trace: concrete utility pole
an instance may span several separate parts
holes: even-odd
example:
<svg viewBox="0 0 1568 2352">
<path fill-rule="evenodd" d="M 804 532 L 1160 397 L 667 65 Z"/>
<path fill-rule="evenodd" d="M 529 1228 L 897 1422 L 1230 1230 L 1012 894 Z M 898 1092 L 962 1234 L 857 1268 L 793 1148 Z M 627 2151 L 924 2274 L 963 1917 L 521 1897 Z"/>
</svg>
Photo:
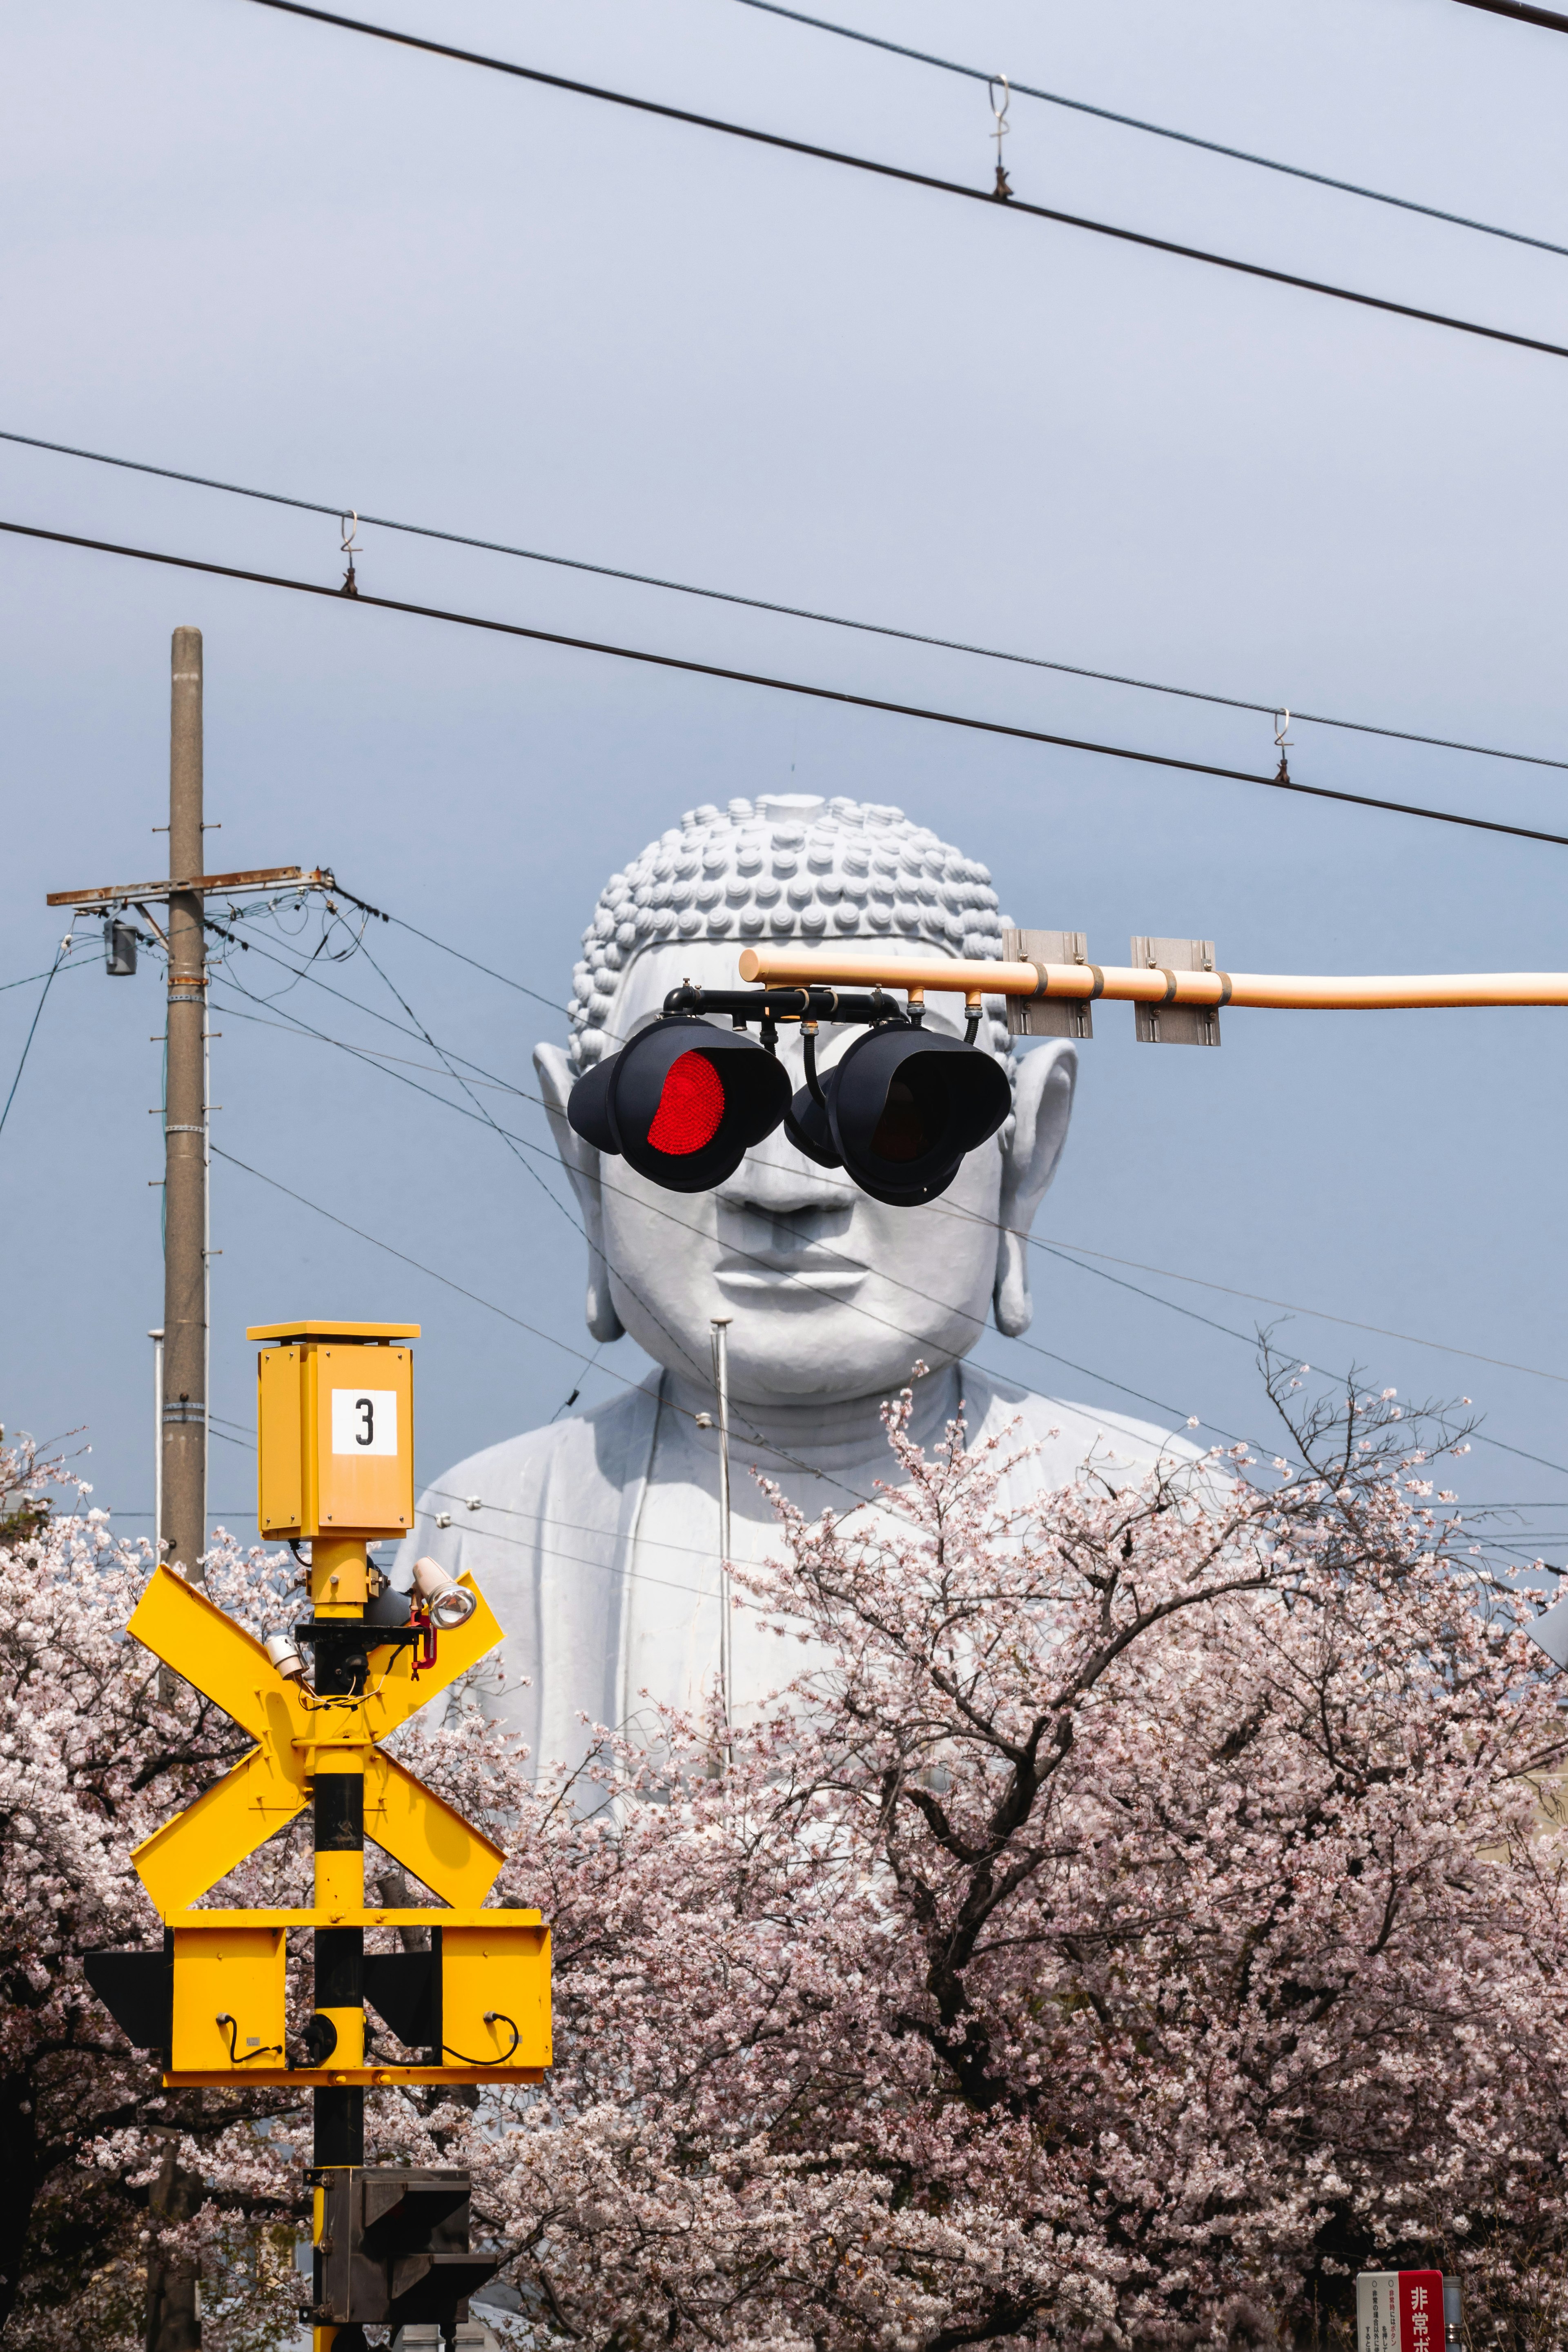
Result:
<svg viewBox="0 0 1568 2352">
<path fill-rule="evenodd" d="M 205 1098 L 206 971 L 200 880 L 204 872 L 203 789 L 203 645 L 199 629 L 181 626 L 173 635 L 169 826 L 171 882 L 195 882 L 196 889 L 170 889 L 166 1028 L 164 1293 L 161 1536 L 165 1558 L 198 1582 L 206 1539 L 206 1159 L 208 1107 Z"/>
</svg>

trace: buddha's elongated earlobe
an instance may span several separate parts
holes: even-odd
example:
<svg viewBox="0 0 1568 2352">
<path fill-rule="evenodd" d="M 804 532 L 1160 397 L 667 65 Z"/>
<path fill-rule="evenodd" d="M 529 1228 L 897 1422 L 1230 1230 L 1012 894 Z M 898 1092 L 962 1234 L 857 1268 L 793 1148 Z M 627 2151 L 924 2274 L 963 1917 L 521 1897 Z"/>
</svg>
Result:
<svg viewBox="0 0 1568 2352">
<path fill-rule="evenodd" d="M 556 1147 L 580 1210 L 588 1244 L 587 1326 L 597 1343 L 607 1344 L 622 1337 L 624 1329 L 612 1298 L 608 1270 L 603 1250 L 603 1206 L 599 1174 L 600 1154 L 569 1126 L 565 1106 L 575 1076 L 566 1053 L 552 1044 L 541 1043 L 534 1050 L 533 1060 Z"/>
<path fill-rule="evenodd" d="M 1068 1129 L 1078 1066 L 1075 1045 L 1066 1040 L 1041 1044 L 1020 1057 L 1011 1131 L 1004 1129 L 1003 1174 L 998 1213 L 999 1232 L 994 1307 L 997 1327 L 1006 1337 L 1019 1337 L 1029 1328 L 1033 1312 L 1028 1276 L 1027 1236 L 1036 1213 L 1056 1173 Z"/>
</svg>

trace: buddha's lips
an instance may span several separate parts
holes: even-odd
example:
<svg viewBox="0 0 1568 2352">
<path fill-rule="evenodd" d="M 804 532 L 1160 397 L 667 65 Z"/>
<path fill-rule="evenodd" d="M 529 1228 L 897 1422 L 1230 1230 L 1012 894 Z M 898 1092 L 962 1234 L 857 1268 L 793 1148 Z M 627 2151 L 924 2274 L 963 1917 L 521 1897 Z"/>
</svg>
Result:
<svg viewBox="0 0 1568 2352">
<path fill-rule="evenodd" d="M 715 1272 L 726 1287 L 772 1292 L 792 1289 L 818 1292 L 845 1291 L 858 1286 L 868 1271 L 859 1261 L 807 1244 L 798 1248 L 762 1248 L 742 1254 L 730 1250 L 721 1251 Z"/>
</svg>

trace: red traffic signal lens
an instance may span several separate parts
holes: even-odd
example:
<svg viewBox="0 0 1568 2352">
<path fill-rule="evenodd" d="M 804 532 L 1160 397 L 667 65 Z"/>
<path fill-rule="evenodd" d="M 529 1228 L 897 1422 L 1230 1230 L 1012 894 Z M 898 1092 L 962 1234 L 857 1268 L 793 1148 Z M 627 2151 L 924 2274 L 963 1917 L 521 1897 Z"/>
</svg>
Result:
<svg viewBox="0 0 1568 2352">
<path fill-rule="evenodd" d="M 724 1087 L 711 1062 L 698 1051 L 689 1050 L 679 1055 L 666 1075 L 656 1114 L 647 1132 L 647 1142 L 654 1150 L 671 1156 L 687 1156 L 706 1147 L 717 1133 L 725 1113 Z"/>
<path fill-rule="evenodd" d="M 635 1034 L 618 1053 L 602 1061 L 577 1081 L 567 1104 L 567 1118 L 573 1129 L 600 1151 L 624 1156 L 630 1166 L 665 1190 L 697 1192 L 727 1181 L 749 1150 L 776 1127 L 790 1107 L 790 1087 L 782 1066 L 752 1037 L 688 1014 L 666 1014 Z"/>
</svg>

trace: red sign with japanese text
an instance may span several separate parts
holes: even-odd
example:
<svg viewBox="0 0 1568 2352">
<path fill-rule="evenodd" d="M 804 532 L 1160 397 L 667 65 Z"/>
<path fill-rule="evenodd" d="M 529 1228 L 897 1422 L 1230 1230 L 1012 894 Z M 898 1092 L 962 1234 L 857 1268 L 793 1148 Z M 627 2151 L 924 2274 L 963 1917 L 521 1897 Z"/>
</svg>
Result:
<svg viewBox="0 0 1568 2352">
<path fill-rule="evenodd" d="M 1357 2281 L 1357 2352 L 1445 2352 L 1444 2279 L 1442 2272 L 1423 2270 L 1384 2273 L 1362 2273 Z"/>
</svg>

